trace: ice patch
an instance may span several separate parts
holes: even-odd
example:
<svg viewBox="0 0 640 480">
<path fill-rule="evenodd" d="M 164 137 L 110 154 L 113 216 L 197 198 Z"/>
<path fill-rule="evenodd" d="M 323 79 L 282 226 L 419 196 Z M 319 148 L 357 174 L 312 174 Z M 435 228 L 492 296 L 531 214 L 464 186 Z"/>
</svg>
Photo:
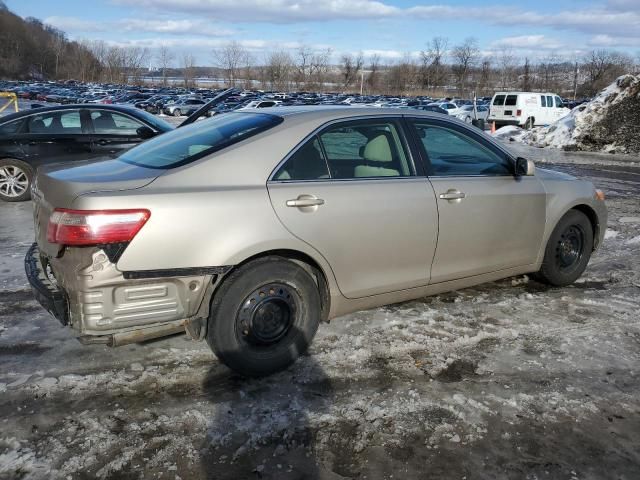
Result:
<svg viewBox="0 0 640 480">
<path fill-rule="evenodd" d="M 630 239 L 625 242 L 626 245 L 640 244 L 640 235 Z"/>
<path fill-rule="evenodd" d="M 623 217 L 619 218 L 619 220 L 620 223 L 640 223 L 640 217 Z"/>
<path fill-rule="evenodd" d="M 619 232 L 614 230 L 608 229 L 607 229 L 605 233 L 604 238 L 605 240 L 615 238 L 619 235 Z"/>
</svg>

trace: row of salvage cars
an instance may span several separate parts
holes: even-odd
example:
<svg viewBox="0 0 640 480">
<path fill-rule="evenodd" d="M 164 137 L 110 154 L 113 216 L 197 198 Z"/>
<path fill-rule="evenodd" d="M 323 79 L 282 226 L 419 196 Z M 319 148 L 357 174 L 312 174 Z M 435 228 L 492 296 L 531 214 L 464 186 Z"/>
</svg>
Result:
<svg viewBox="0 0 640 480">
<path fill-rule="evenodd" d="M 38 301 L 62 323 L 73 328 L 83 343 L 116 346 L 186 331 L 193 339 L 206 340 L 221 361 L 243 375 L 260 376 L 285 368 L 307 349 L 321 323 L 349 312 L 404 301 L 527 272 L 552 285 L 568 285 L 582 274 L 592 253 L 602 243 L 607 217 L 603 194 L 588 183 L 566 175 L 536 168 L 531 161 L 515 157 L 495 140 L 461 121 L 434 113 L 396 109 L 302 106 L 231 112 L 173 129 L 139 119 L 151 132 L 138 132 L 140 144 L 102 161 L 80 161 L 33 170 L 21 169 L 32 185 L 36 240 L 25 258 L 26 272 Z M 96 117 L 79 115 L 91 122 L 86 135 L 96 134 Z"/>
</svg>

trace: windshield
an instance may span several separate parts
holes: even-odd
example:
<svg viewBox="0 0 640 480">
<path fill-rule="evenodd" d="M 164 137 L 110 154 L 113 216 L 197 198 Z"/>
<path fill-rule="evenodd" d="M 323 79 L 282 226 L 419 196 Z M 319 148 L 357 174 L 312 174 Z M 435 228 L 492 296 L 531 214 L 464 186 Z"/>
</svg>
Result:
<svg viewBox="0 0 640 480">
<path fill-rule="evenodd" d="M 179 128 L 143 143 L 121 154 L 118 158 L 124 162 L 148 168 L 163 169 L 169 169 L 190 163 L 209 154 L 241 141 L 275 126 L 282 122 L 282 118 L 274 115 L 254 113 L 238 113 L 234 112 L 216 116 L 209 120 L 201 121 L 185 127 Z"/>
</svg>

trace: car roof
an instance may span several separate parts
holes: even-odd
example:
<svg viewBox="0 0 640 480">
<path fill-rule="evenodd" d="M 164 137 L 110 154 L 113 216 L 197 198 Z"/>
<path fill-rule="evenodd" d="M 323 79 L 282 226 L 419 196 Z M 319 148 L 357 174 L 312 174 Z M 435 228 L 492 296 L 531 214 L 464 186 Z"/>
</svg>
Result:
<svg viewBox="0 0 640 480">
<path fill-rule="evenodd" d="M 315 105 L 302 105 L 298 106 L 284 106 L 261 108 L 258 113 L 250 110 L 244 112 L 269 114 L 281 117 L 287 121 L 300 118 L 330 121 L 336 119 L 367 116 L 367 117 L 378 116 L 420 116 L 438 119 L 442 119 L 442 114 L 432 112 L 409 109 L 387 108 L 357 106 Z"/>
<path fill-rule="evenodd" d="M 0 117 L 0 123 L 4 123 L 10 121 L 34 114 L 43 113 L 54 111 L 85 109 L 99 109 L 117 111 L 136 115 L 134 114 L 140 110 L 130 106 L 107 104 L 67 104 L 69 105 L 47 106 L 23 110 L 19 112 Z"/>
</svg>

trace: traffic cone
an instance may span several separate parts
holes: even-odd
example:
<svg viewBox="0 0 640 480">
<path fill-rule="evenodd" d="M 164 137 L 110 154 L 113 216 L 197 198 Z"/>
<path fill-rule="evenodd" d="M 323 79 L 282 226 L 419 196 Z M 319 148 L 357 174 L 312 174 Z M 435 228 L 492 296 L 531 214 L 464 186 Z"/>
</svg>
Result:
<svg viewBox="0 0 640 480">
<path fill-rule="evenodd" d="M 491 134 L 494 134 L 496 131 L 495 121 L 491 123 Z"/>
</svg>

